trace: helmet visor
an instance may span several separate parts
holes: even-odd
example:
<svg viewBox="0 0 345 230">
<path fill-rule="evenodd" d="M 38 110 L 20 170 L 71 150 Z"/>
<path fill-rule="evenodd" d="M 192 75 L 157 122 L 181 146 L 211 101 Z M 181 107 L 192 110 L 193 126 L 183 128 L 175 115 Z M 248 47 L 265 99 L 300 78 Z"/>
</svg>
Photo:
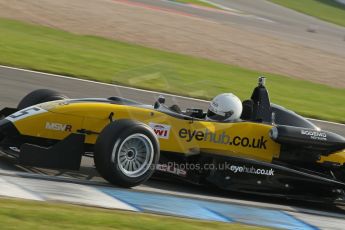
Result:
<svg viewBox="0 0 345 230">
<path fill-rule="evenodd" d="M 233 114 L 235 112 L 231 111 L 223 113 L 222 114 L 224 115 L 217 114 L 212 111 L 209 109 L 207 113 L 207 117 L 212 120 L 219 121 L 225 121 L 229 119 Z"/>
</svg>

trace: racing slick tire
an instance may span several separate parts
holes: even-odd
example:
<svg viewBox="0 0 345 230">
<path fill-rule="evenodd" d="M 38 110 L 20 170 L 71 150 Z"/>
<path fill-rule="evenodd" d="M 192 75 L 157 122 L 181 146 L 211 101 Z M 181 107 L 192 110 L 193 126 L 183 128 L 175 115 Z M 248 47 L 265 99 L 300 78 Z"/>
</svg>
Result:
<svg viewBox="0 0 345 230">
<path fill-rule="evenodd" d="M 140 122 L 132 120 L 125 119 L 113 122 L 106 126 L 99 135 L 95 145 L 94 154 L 94 160 L 96 168 L 102 177 L 111 183 L 117 185 L 124 187 L 132 187 L 141 184 L 150 178 L 154 171 L 160 156 L 159 142 L 155 133 L 149 126 Z"/>
<path fill-rule="evenodd" d="M 25 96 L 19 103 L 17 107 L 18 110 L 24 109 L 24 108 L 41 103 L 46 102 L 57 100 L 68 99 L 68 97 L 56 91 L 48 89 L 37 89 L 39 90 L 35 90 Z"/>
</svg>

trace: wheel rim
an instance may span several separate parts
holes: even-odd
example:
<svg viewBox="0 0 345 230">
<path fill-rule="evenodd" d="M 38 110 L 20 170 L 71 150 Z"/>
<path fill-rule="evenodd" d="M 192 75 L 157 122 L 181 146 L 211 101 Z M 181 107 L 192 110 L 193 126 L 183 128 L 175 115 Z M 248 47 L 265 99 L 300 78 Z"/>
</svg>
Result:
<svg viewBox="0 0 345 230">
<path fill-rule="evenodd" d="M 129 136 L 123 141 L 118 149 L 117 159 L 117 163 L 121 172 L 125 175 L 129 177 L 138 177 L 142 175 L 147 172 L 150 167 L 153 160 L 154 153 L 154 149 L 151 140 L 146 136 L 142 134 L 137 133 Z M 115 155 L 116 147 L 116 143 L 113 151 L 113 155 Z"/>
</svg>

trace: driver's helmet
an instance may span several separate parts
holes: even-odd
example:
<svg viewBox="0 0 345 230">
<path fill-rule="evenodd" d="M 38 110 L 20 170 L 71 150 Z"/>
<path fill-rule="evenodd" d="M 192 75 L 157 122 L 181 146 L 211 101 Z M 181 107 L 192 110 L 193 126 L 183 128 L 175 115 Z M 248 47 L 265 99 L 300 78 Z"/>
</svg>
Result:
<svg viewBox="0 0 345 230">
<path fill-rule="evenodd" d="M 217 96 L 211 101 L 206 117 L 207 120 L 218 121 L 233 121 L 239 119 L 242 113 L 242 104 L 239 98 L 233 94 L 231 93 L 225 93 Z"/>
</svg>

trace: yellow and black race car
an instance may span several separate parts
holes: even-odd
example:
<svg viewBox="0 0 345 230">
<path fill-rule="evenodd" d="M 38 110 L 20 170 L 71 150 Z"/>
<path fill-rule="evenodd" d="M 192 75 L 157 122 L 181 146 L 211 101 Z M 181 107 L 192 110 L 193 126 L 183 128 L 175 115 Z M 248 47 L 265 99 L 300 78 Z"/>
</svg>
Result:
<svg viewBox="0 0 345 230">
<path fill-rule="evenodd" d="M 142 183 L 151 177 L 155 171 L 159 175 L 175 177 L 192 183 L 209 185 L 228 190 L 264 194 L 271 194 L 310 199 L 322 197 L 328 201 L 341 200 L 345 199 L 345 138 L 334 133 L 323 131 L 301 116 L 280 106 L 271 103 L 263 79 L 259 78 L 259 84 L 254 90 L 250 99 L 243 102 L 243 110 L 240 121 L 234 122 L 217 122 L 206 120 L 204 111 L 195 108 L 182 111 L 176 105 L 168 108 L 162 96 L 151 106 L 118 97 L 111 97 L 107 99 L 70 99 L 54 91 L 43 89 L 34 91 L 23 98 L 16 109 L 6 107 L 1 111 L 0 130 L 0 145 L 4 153 L 17 157 L 20 164 L 56 168 L 79 169 L 82 156 L 93 154 L 95 165 L 100 175 L 113 184 L 129 187 Z"/>
</svg>

